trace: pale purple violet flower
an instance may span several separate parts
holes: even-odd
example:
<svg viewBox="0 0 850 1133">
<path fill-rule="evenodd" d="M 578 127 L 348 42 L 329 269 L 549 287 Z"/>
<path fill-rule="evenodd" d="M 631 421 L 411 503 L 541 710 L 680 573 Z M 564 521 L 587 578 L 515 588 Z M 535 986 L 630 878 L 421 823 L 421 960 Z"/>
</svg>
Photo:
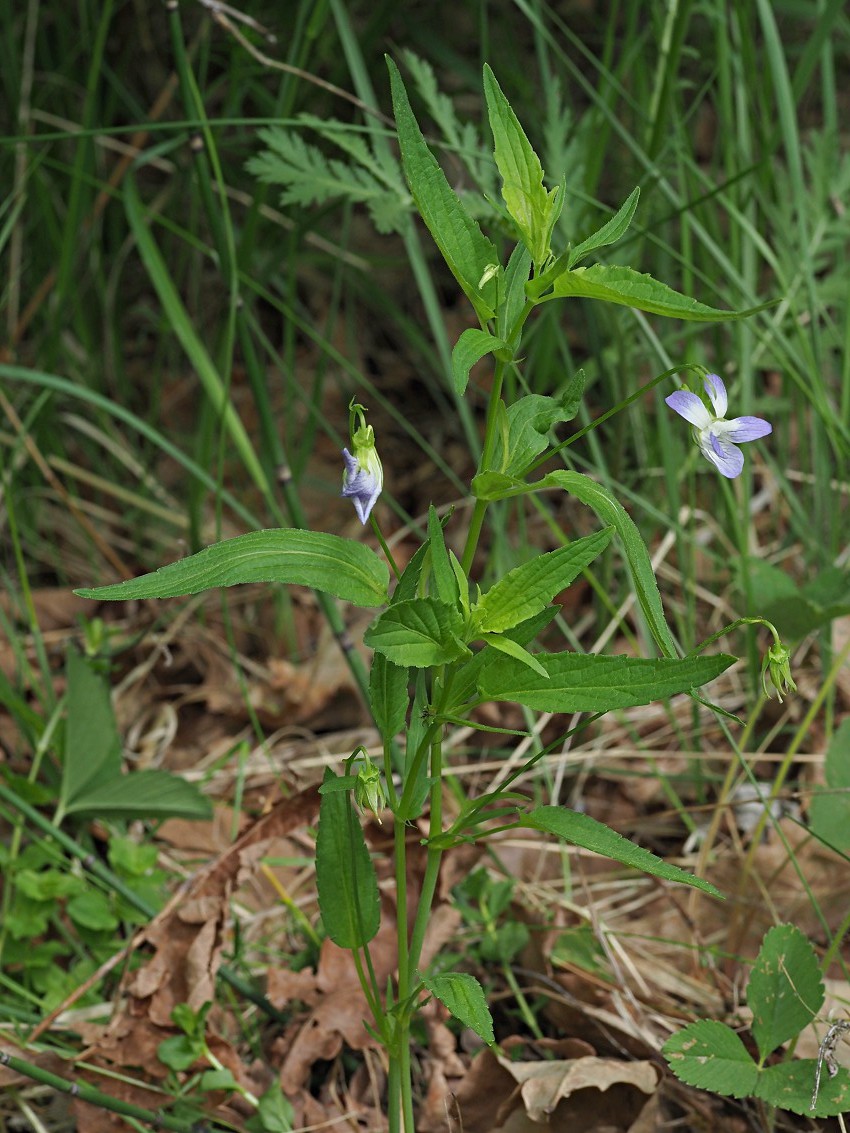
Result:
<svg viewBox="0 0 850 1133">
<path fill-rule="evenodd" d="M 707 374 L 703 383 L 714 413 L 710 412 L 701 396 L 686 390 L 680 390 L 668 396 L 665 400 L 668 405 L 694 427 L 694 435 L 702 453 L 727 478 L 736 478 L 743 469 L 744 458 L 738 444 L 764 437 L 772 432 L 772 425 L 764 419 L 748 416 L 725 420 L 728 404 L 726 389 L 720 377 L 714 374 Z"/>
<path fill-rule="evenodd" d="M 383 488 L 383 468 L 376 449 L 373 427 L 366 425 L 363 407 L 352 401 L 349 407 L 351 418 L 350 429 L 353 454 L 346 448 L 342 450 L 345 463 L 343 479 L 342 497 L 351 498 L 361 523 L 365 524 Z"/>
</svg>

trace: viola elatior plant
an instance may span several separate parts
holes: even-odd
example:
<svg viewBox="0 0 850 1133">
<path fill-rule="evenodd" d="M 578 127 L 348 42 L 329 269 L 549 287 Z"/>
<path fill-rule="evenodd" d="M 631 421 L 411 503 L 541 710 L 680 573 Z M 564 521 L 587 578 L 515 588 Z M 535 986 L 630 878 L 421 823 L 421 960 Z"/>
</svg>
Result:
<svg viewBox="0 0 850 1133">
<path fill-rule="evenodd" d="M 743 469 L 744 457 L 738 445 L 769 435 L 772 431 L 772 425 L 763 419 L 749 415 L 726 421 L 728 401 L 725 385 L 718 375 L 708 373 L 703 382 L 711 410 L 700 396 L 686 389 L 676 391 L 665 399 L 668 406 L 694 426 L 694 436 L 704 456 L 727 478 L 736 478 Z"/>
<path fill-rule="evenodd" d="M 488 730 L 476 710 L 493 700 L 519 703 L 529 710 L 592 720 L 604 713 L 699 690 L 736 660 L 725 654 L 683 656 L 667 622 L 647 546 L 626 509 L 604 484 L 565 465 L 533 480 L 533 469 L 564 454 L 552 431 L 579 413 L 585 384 L 581 371 L 546 395 L 535 393 L 505 402 L 505 376 L 512 372 L 511 389 L 522 390 L 523 330 L 535 306 L 576 297 L 637 308 L 653 315 L 708 322 L 740 317 L 740 313 L 712 308 L 628 267 L 581 263 L 625 234 L 637 209 L 638 189 L 596 231 L 565 240 L 558 226 L 568 200 L 566 180 L 547 182 L 542 165 L 489 67 L 484 69 L 484 90 L 506 214 L 514 227 L 515 246 L 505 249 L 503 233 L 487 236 L 451 187 L 418 126 L 397 66 L 388 60 L 401 162 L 398 209 L 410 209 L 411 198 L 480 323 L 463 331 L 453 349 L 450 396 L 466 396 L 472 366 L 489 355 L 493 360 L 483 444 L 471 457 L 478 469 L 470 484 L 471 507 L 442 518 L 431 505 L 422 544 L 399 573 L 371 511 L 384 485 L 381 463 L 362 406 L 352 401 L 343 495 L 351 498 L 362 522 L 370 518 L 384 553 L 336 534 L 290 529 L 251 532 L 217 544 L 139 579 L 77 593 L 98 599 L 170 597 L 245 582 L 269 581 L 306 585 L 349 604 L 378 611 L 363 639 L 373 653 L 368 685 L 362 685 L 376 728 L 375 763 L 360 749 L 346 760 L 342 775 L 328 768 L 322 785 L 316 861 L 319 905 L 325 933 L 337 946 L 351 950 L 369 1014 L 369 1032 L 388 1052 L 387 1108 L 390 1133 L 413 1133 L 415 1126 L 410 1050 L 412 1021 L 429 997 L 438 998 L 456 1019 L 492 1045 L 496 1038 L 483 990 L 471 975 L 422 958 L 444 851 L 522 826 L 661 877 L 718 895 L 709 883 L 650 853 L 586 814 L 560 806 L 537 805 L 512 788 L 544 752 L 521 763 L 488 795 L 455 801 L 450 819 L 443 812 L 444 736 L 449 729 L 468 726 Z M 534 643 L 560 609 L 552 601 L 615 542 L 628 571 L 641 621 L 655 656 L 597 655 L 573 649 L 549 653 Z M 598 529 L 534 557 L 518 554 L 518 565 L 501 578 L 471 575 L 491 502 L 544 492 L 564 492 L 598 517 Z M 719 377 L 705 380 L 714 414 L 693 394 L 681 392 L 667 400 L 698 429 L 707 454 L 726 476 L 740 471 L 735 443 L 768 433 L 771 426 L 745 418 L 725 423 L 726 396 Z M 397 956 L 395 974 L 388 984 L 378 980 L 368 952 L 386 904 L 357 810 L 381 811 L 392 816 Z M 416 906 L 407 910 L 408 843 L 414 820 L 427 830 L 424 872 L 414 886 Z M 375 160 L 389 194 L 396 183 L 383 146 Z M 362 156 L 369 145 L 365 135 L 355 151 Z"/>
</svg>

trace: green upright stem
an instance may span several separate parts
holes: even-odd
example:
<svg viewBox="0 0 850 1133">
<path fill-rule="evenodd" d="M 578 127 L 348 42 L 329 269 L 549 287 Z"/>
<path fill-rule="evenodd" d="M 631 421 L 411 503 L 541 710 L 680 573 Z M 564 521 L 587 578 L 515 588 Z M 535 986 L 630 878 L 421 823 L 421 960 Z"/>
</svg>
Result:
<svg viewBox="0 0 850 1133">
<path fill-rule="evenodd" d="M 488 404 L 483 451 L 479 470 L 483 472 L 489 469 L 494 454 L 496 439 L 496 422 L 504 378 L 505 363 L 497 360 L 495 365 L 493 383 Z M 476 499 L 462 559 L 462 567 L 467 576 L 470 571 L 479 540 L 488 501 Z"/>
</svg>

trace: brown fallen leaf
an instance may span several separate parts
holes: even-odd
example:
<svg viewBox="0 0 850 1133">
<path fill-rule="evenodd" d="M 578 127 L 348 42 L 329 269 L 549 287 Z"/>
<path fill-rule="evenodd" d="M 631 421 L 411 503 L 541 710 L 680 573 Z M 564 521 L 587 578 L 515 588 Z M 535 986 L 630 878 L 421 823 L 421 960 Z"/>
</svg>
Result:
<svg viewBox="0 0 850 1133">
<path fill-rule="evenodd" d="M 658 1076 L 655 1066 L 650 1061 L 626 1061 L 589 1055 L 574 1059 L 555 1061 L 514 1062 L 500 1057 L 500 1063 L 520 1085 L 520 1091 L 527 1113 L 534 1121 L 546 1122 L 560 1101 L 571 1096 L 575 1091 L 590 1088 L 604 1091 L 614 1084 L 625 1084 L 633 1086 L 650 1095 L 657 1088 Z"/>
</svg>

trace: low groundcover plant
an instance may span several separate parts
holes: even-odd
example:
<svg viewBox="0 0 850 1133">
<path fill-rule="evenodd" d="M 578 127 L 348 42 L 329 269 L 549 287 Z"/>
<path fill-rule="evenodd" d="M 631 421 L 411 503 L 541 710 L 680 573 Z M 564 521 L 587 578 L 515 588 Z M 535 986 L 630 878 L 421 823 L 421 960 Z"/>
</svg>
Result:
<svg viewBox="0 0 850 1133">
<path fill-rule="evenodd" d="M 551 247 L 556 223 L 567 202 L 566 182 L 546 188 L 541 163 L 489 67 L 484 69 L 484 88 L 505 209 L 518 241 L 505 261 L 451 187 L 420 132 L 396 65 L 388 61 L 403 170 L 415 205 L 480 323 L 461 334 L 453 350 L 451 382 L 456 397 L 465 396 L 472 365 L 491 355 L 494 364 L 483 446 L 470 490 L 473 505 L 460 558 L 447 545 L 445 530 L 455 520 L 429 509 L 426 537 L 403 571 L 396 569 L 376 521 L 374 508 L 385 483 L 374 434 L 362 406 L 353 401 L 342 489 L 363 523 L 371 521 L 384 553 L 336 534 L 294 529 L 257 531 L 224 541 L 139 579 L 77 592 L 95 599 L 164 598 L 248 582 L 267 581 L 305 585 L 357 606 L 379 611 L 363 639 L 373 652 L 367 699 L 383 747 L 379 767 L 359 748 L 341 773 L 325 771 L 316 853 L 319 905 L 326 934 L 351 952 L 372 1017 L 366 1024 L 388 1053 L 388 1110 L 391 1131 L 415 1130 L 410 1054 L 411 1024 L 426 998 L 434 997 L 489 1045 L 495 1042 L 492 1019 L 480 984 L 468 973 L 422 968 L 422 951 L 443 853 L 450 847 L 519 827 L 546 833 L 659 877 L 721 896 L 713 886 L 641 848 L 584 813 L 553 805 L 534 806 L 511 787 L 528 762 L 489 795 L 466 799 L 452 822 L 444 822 L 442 803 L 443 746 L 446 729 L 471 723 L 476 708 L 491 701 L 517 702 L 533 712 L 598 715 L 681 694 L 693 695 L 736 661 L 728 654 L 681 656 L 666 620 L 647 548 L 627 512 L 612 493 L 589 476 L 564 467 L 534 479 L 534 468 L 566 447 L 549 442 L 552 428 L 577 416 L 585 380 L 580 372 L 555 396 L 527 395 L 505 404 L 505 373 L 520 368 L 524 326 L 535 307 L 575 296 L 632 307 L 659 316 L 710 322 L 747 314 L 711 308 L 629 267 L 582 262 L 626 233 L 638 204 L 637 189 L 599 230 L 563 250 Z M 627 563 L 638 604 L 659 657 L 535 651 L 534 642 L 558 610 L 550 603 L 616 540 Z M 470 576 L 486 513 L 493 502 L 551 490 L 565 492 L 597 514 L 599 529 L 518 566 L 483 592 Z M 714 414 L 695 394 L 679 391 L 667 401 L 696 428 L 701 449 L 725 477 L 741 472 L 737 442 L 769 434 L 770 426 L 751 417 L 725 422 L 726 388 L 714 374 L 704 378 Z M 355 806 L 391 817 L 398 917 L 396 976 L 388 986 L 378 986 L 368 952 L 381 918 L 377 876 Z M 426 863 L 410 931 L 406 915 L 406 835 L 410 823 L 427 814 Z M 706 375 L 702 366 L 680 366 Z M 770 676 L 783 678 L 775 662 Z"/>
</svg>

